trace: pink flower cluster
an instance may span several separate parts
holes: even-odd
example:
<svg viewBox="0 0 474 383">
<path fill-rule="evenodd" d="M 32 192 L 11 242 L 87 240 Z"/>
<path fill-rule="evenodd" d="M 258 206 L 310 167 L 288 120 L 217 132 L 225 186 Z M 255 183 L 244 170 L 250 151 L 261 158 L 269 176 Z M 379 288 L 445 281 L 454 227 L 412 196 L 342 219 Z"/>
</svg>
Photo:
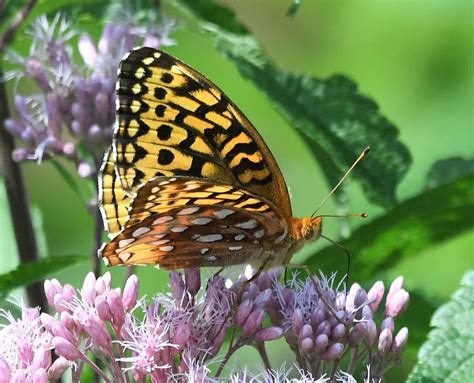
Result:
<svg viewBox="0 0 474 383">
<path fill-rule="evenodd" d="M 375 317 L 384 296 L 384 285 L 379 281 L 366 293 L 357 283 L 347 292 L 332 288 L 333 281 L 311 277 L 301 280 L 295 277 L 288 283 L 281 282 L 279 271 L 265 272 L 251 282 L 242 276 L 235 284 L 216 274 L 207 281 L 205 289 L 201 287 L 200 269 L 188 269 L 184 273 L 170 272 L 170 294 L 157 294 L 148 304 L 144 298 L 138 300 L 138 278 L 133 275 L 128 278 L 123 289 L 112 288 L 110 272 L 96 279 L 92 272 L 86 276 L 82 288 L 77 291 L 69 284 L 63 285 L 55 279 L 45 281 L 45 294 L 56 314 L 51 315 L 23 307 L 23 317 L 17 321 L 4 309 L 1 314 L 9 323 L 0 327 L 0 335 L 3 341 L 0 345 L 0 382 L 44 382 L 57 380 L 70 367 L 73 382 L 80 382 L 86 364 L 106 382 L 184 382 L 191 381 L 208 383 L 217 382 L 234 353 L 245 346 L 254 346 L 260 355 L 263 365 L 262 381 L 278 381 L 277 377 L 287 376 L 288 369 L 273 369 L 266 351 L 266 342 L 284 337 L 295 355 L 301 376 L 321 378 L 327 375 L 332 379 L 336 379 L 341 368 L 352 374 L 356 365 L 371 364 L 371 378 L 380 379 L 391 365 L 399 362 L 408 337 L 408 331 L 405 327 L 395 333 L 395 319 L 407 307 L 409 295 L 403 288 L 403 278 L 397 278 L 392 284 L 385 302 L 384 319 L 377 325 Z M 228 374 L 230 381 L 241 382 L 251 381 L 256 377 L 246 369 Z M 212 376 L 207 364 L 219 361 L 216 372 Z M 344 355 L 350 355 L 349 365 L 342 365 Z M 53 361 L 53 351 L 59 357 Z"/>
<path fill-rule="evenodd" d="M 64 358 L 60 357 L 53 361 L 52 358 L 53 338 L 51 334 L 45 330 L 39 316 L 39 310 L 24 307 L 23 303 L 19 302 L 18 304 L 22 312 L 21 318 L 15 319 L 10 312 L 0 309 L 0 316 L 7 324 L 0 324 L 0 383 L 5 383 L 14 382 L 21 383 L 25 382 L 44 383 L 58 380 L 69 367 L 69 363 Z"/>
</svg>

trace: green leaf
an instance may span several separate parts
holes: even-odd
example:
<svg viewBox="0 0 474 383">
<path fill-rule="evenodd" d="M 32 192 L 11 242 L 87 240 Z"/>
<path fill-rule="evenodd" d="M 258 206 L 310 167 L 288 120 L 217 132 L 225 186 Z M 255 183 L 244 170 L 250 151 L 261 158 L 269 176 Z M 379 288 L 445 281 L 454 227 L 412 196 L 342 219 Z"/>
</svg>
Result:
<svg viewBox="0 0 474 383">
<path fill-rule="evenodd" d="M 172 0 L 171 2 L 178 6 L 183 11 L 190 14 L 201 22 L 214 24 L 218 24 L 222 28 L 231 33 L 238 35 L 246 35 L 249 31 L 237 21 L 236 17 L 232 11 L 225 7 L 208 0 Z"/>
<path fill-rule="evenodd" d="M 42 280 L 48 276 L 72 266 L 90 261 L 90 257 L 84 256 L 79 256 L 70 255 L 66 256 L 51 256 L 35 262 L 30 262 L 21 264 L 15 269 L 7 273 L 0 275 L 0 299 L 6 296 L 11 290 L 28 285 L 34 282 Z"/>
<path fill-rule="evenodd" d="M 293 16 L 296 14 L 300 7 L 303 1 L 304 0 L 292 0 L 292 4 L 289 7 L 287 11 L 287 15 L 289 16 Z"/>
<path fill-rule="evenodd" d="M 430 189 L 446 184 L 453 181 L 470 175 L 474 175 L 474 159 L 465 159 L 461 157 L 453 157 L 436 161 L 428 173 L 426 187 Z"/>
<path fill-rule="evenodd" d="M 209 12 L 202 17 L 201 9 L 205 3 L 209 8 L 213 2 L 207 1 L 174 0 L 188 9 L 200 22 L 201 27 L 209 32 L 213 38 L 218 50 L 235 63 L 242 76 L 249 79 L 266 94 L 278 111 L 286 118 L 288 122 L 302 134 L 306 143 L 313 151 L 317 150 L 324 154 L 326 161 L 320 163 L 326 174 L 333 174 L 336 168 L 335 178 L 340 177 L 345 169 L 352 163 L 366 146 L 372 146 L 372 151 L 368 159 L 362 162 L 354 173 L 354 178 L 360 180 L 368 198 L 375 203 L 385 206 L 390 206 L 396 202 L 395 188 L 406 172 L 411 162 L 411 158 L 407 149 L 398 139 L 398 129 L 381 114 L 377 105 L 373 100 L 359 93 L 356 84 L 343 75 L 335 75 L 325 79 L 320 79 L 307 75 L 296 74 L 279 69 L 265 54 L 255 39 L 249 34 L 232 32 L 236 29 L 234 20 L 226 19 L 222 20 Z"/>
<path fill-rule="evenodd" d="M 366 280 L 383 271 L 405 258 L 416 255 L 424 250 L 469 230 L 474 227 L 472 216 L 474 209 L 474 177 L 468 177 L 423 193 L 401 203 L 384 215 L 356 229 L 348 240 L 342 241 L 342 245 L 350 251 L 352 256 L 351 279 L 360 280 Z M 326 272 L 340 271 L 345 272 L 345 264 L 342 256 L 338 256 L 337 251 L 333 246 L 327 246 L 303 262 L 314 271 L 320 269 Z"/>
<path fill-rule="evenodd" d="M 432 318 L 431 325 L 434 327 L 430 333 L 428 339 L 419 351 L 419 361 L 415 368 L 408 378 L 408 383 L 420 383 L 437 382 L 452 383 L 472 381 L 474 368 L 474 270 L 470 270 L 464 276 L 461 282 L 461 286 L 453 295 L 450 301 L 438 309 Z"/>
</svg>

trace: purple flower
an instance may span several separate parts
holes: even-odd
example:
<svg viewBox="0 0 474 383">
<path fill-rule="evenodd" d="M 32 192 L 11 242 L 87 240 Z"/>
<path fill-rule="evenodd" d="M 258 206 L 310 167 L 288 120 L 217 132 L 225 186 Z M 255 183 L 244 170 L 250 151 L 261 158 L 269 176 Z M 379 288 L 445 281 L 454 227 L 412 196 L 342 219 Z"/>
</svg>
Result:
<svg viewBox="0 0 474 383">
<path fill-rule="evenodd" d="M 7 324 L 0 324 L 0 336 L 2 340 L 0 343 L 0 382 L 18 381 L 33 382 L 47 382 L 49 377 L 59 379 L 65 371 L 65 368 L 59 369 L 57 364 L 52 368 L 52 362 L 51 351 L 54 346 L 52 334 L 45 329 L 42 324 L 39 315 L 39 310 L 26 308 L 20 300 L 17 304 L 21 309 L 22 314 L 20 319 L 15 319 L 10 312 L 0 309 L 0 316 Z"/>
<path fill-rule="evenodd" d="M 5 121 L 6 130 L 24 142 L 24 146 L 14 149 L 13 158 L 18 161 L 31 159 L 40 162 L 44 158 L 57 155 L 64 156 L 75 162 L 78 173 L 83 177 L 94 176 L 106 147 L 110 145 L 115 121 L 115 92 L 116 70 L 119 62 L 124 54 L 135 46 L 145 44 L 154 47 L 173 44 L 167 35 L 175 23 L 163 17 L 159 18 L 156 13 L 149 12 L 146 22 L 148 28 L 144 28 L 143 21 L 134 16 L 137 12 L 125 6 L 105 26 L 97 45 L 89 35 L 75 30 L 67 19 L 58 13 L 51 22 L 44 16 L 39 17 L 28 32 L 32 39 L 28 57 L 24 58 L 14 52 L 10 52 L 10 60 L 17 65 L 16 69 L 8 73 L 6 78 L 15 80 L 28 79 L 37 85 L 38 92 L 27 96 L 15 95 L 16 117 Z M 82 59 L 82 63 L 76 63 L 73 58 L 74 49 L 71 43 L 71 37 L 80 35 L 77 49 Z M 78 150 L 78 145 L 88 152 L 89 156 Z"/>
</svg>

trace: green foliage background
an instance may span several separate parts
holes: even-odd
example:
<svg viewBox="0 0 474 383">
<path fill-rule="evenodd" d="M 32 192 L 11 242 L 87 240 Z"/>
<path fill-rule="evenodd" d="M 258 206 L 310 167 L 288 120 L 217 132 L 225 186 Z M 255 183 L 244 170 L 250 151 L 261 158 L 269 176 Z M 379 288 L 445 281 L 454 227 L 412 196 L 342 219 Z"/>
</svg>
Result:
<svg viewBox="0 0 474 383">
<path fill-rule="evenodd" d="M 408 374 L 416 360 L 416 354 L 429 329 L 429 319 L 435 308 L 455 291 L 465 270 L 473 267 L 473 207 L 472 178 L 456 182 L 451 174 L 461 177 L 472 172 L 472 164 L 462 175 L 449 167 L 440 166 L 429 183 L 426 177 L 437 160 L 453 157 L 469 160 L 474 157 L 472 103 L 474 99 L 473 86 L 472 3 L 467 1 L 351 1 L 305 0 L 293 17 L 287 15 L 290 0 L 229 0 L 221 2 L 235 12 L 237 21 L 249 30 L 276 66 L 285 71 L 308 74 L 322 80 L 340 72 L 358 84 L 360 92 L 376 102 L 382 112 L 400 131 L 399 139 L 408 147 L 412 157 L 412 165 L 396 190 L 396 199 L 404 202 L 385 215 L 389 209 L 371 202 L 354 176 L 347 186 L 349 212 L 369 212 L 369 222 L 356 219 L 349 222 L 353 235 L 345 244 L 354 254 L 353 276 L 366 286 L 378 277 L 388 280 L 402 274 L 405 278 L 406 288 L 414 294 L 404 324 L 410 328 L 411 338 L 405 362 L 392 378 L 399 379 Z M 251 82 L 243 79 L 236 66 L 214 47 L 213 32 L 204 33 L 191 17 L 183 17 L 176 6 L 190 1 L 162 1 L 167 14 L 182 21 L 181 26 L 172 36 L 178 44 L 166 50 L 194 67 L 218 84 L 243 111 L 261 133 L 278 161 L 291 191 L 294 214 L 298 216 L 310 214 L 331 188 L 320 165 L 312 154 L 317 148 L 297 130 L 277 110 L 285 101 L 285 94 L 280 94 L 276 110 L 265 94 Z M 36 222 L 42 229 L 45 255 L 89 255 L 92 244 L 92 221 L 78 197 L 58 174 L 54 164 L 46 162 L 41 166 L 31 163 L 22 165 L 31 201 L 38 212 Z M 297 254 L 296 261 L 306 261 L 313 269 L 344 270 L 346 260 L 342 254 L 321 241 Z M 8 272 L 18 264 L 3 187 L 0 187 L 0 273 Z M 167 288 L 166 274 L 153 268 L 138 268 L 142 295 Z M 88 270 L 88 263 L 80 262 L 59 273 L 52 273 L 58 279 L 79 284 Z M 72 1 L 49 0 L 40 2 L 30 19 L 77 3 Z M 83 15 L 74 22 L 78 27 L 98 37 L 102 28 L 92 17 Z M 382 134 L 379 145 L 371 141 L 372 151 L 364 161 L 364 168 L 371 170 L 371 155 L 376 160 L 387 146 Z M 324 233 L 331 238 L 339 239 L 339 221 L 327 218 Z M 289 357 L 282 342 L 270 349 L 270 359 L 284 361 Z M 20 32 L 13 48 L 25 53 L 29 41 Z M 428 193 L 428 199 L 416 199 L 430 186 L 443 184 L 450 183 Z M 239 356 L 239 364 L 253 363 L 251 352 Z M 321 213 L 334 213 L 337 209 L 331 199 Z M 92 11 L 102 3 L 84 1 L 83 7 Z M 120 282 L 124 270 L 112 269 L 112 273 Z M 384 186 L 389 180 L 381 176 L 372 181 Z M 289 94 L 288 102 L 295 101 Z"/>
</svg>

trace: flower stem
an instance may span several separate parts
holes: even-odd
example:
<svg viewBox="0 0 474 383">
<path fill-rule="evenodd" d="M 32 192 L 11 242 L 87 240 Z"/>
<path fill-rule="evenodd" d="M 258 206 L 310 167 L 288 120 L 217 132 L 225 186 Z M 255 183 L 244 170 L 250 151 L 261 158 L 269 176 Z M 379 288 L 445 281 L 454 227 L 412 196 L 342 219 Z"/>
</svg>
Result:
<svg viewBox="0 0 474 383">
<path fill-rule="evenodd" d="M 272 369 L 271 364 L 266 351 L 265 345 L 263 341 L 256 341 L 255 343 L 255 347 L 259 353 L 261 358 L 264 365 L 267 370 L 271 370 Z"/>
<path fill-rule="evenodd" d="M 5 120 L 10 117 L 6 90 L 4 81 L 0 81 L 0 125 L 0 165 L 5 182 L 7 196 L 19 257 L 21 263 L 32 262 L 39 260 L 39 254 L 26 191 L 20 168 L 18 164 L 14 162 L 11 155 L 14 148 L 14 141 L 12 136 L 8 133 L 3 125 Z M 37 1 L 31 0 L 16 15 L 11 24 L 0 38 L 0 78 L 3 78 L 3 54 L 5 49 L 13 39 L 16 31 L 29 14 Z M 47 306 L 43 288 L 43 282 L 39 281 L 27 287 L 27 293 L 29 302 L 31 306 L 38 306 L 45 312 Z"/>
</svg>

